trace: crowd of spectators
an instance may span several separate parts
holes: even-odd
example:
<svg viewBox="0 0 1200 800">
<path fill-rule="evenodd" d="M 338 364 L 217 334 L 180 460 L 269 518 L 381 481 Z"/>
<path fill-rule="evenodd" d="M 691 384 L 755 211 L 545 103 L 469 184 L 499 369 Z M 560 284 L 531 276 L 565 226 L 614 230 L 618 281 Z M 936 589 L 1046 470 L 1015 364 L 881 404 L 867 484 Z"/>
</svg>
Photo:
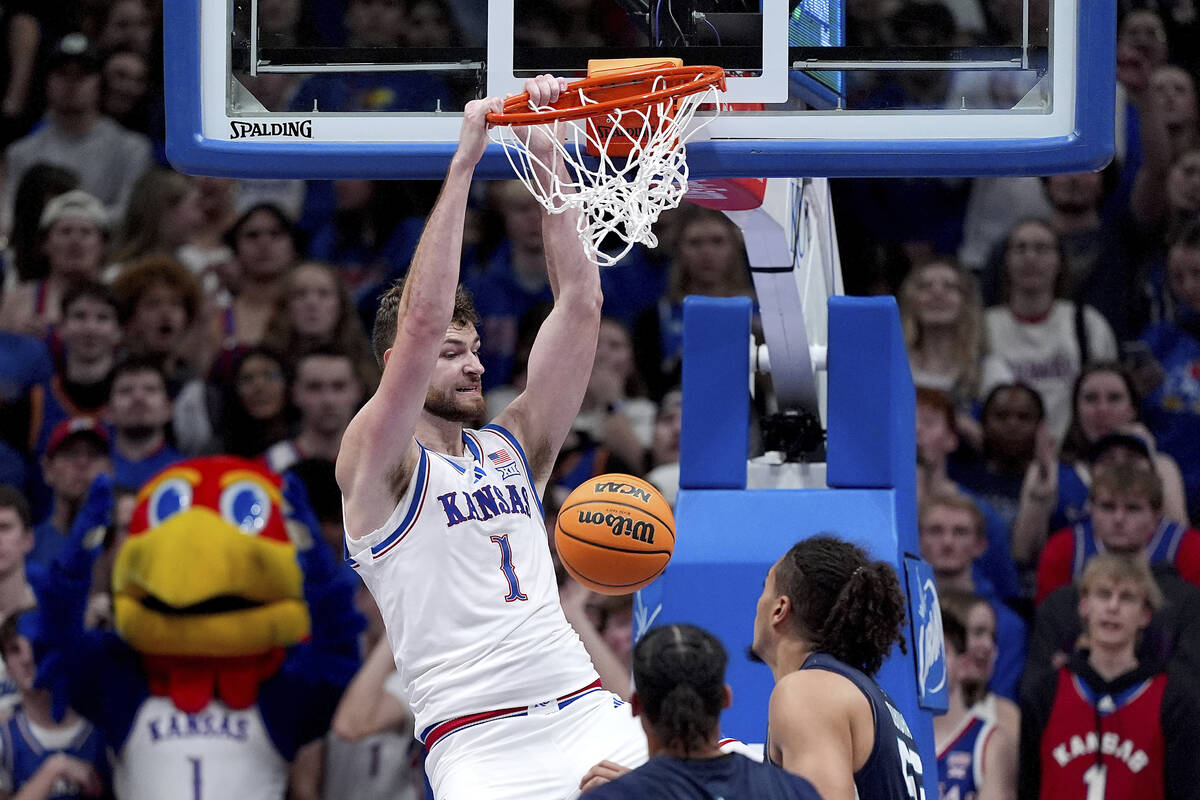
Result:
<svg viewBox="0 0 1200 800">
<path fill-rule="evenodd" d="M 1016 703 L 1044 695 L 1045 678 L 1090 644 L 1077 586 L 1092 556 L 1110 551 L 1144 557 L 1167 603 L 1154 602 L 1136 653 L 1142 667 L 1181 673 L 1172 690 L 1188 695 L 1186 676 L 1200 669 L 1200 617 L 1187 613 L 1200 594 L 1200 392 L 1200 125 L 1195 54 L 1196 12 L 1190 1 L 1122 2 L 1118 44 L 1118 158 L 1102 172 L 1034 178 L 846 180 L 832 182 L 847 288 L 855 294 L 896 294 L 918 394 L 916 427 L 921 549 L 963 621 L 954 654 L 973 663 L 1016 746 L 1022 730 Z M 160 8 L 145 0 L 3 4 L 0 32 L 11 45 L 0 69 L 4 247 L 0 311 L 0 617 L 29 604 L 25 574 L 54 562 L 95 475 L 108 472 L 126 500 L 160 468 L 190 456 L 230 452 L 303 477 L 332 547 L 340 554 L 340 507 L 332 468 L 346 424 L 379 382 L 369 334 L 378 297 L 408 265 L 438 186 L 417 181 L 268 181 L 187 177 L 171 170 L 164 159 Z M 549 517 L 574 486 L 603 471 L 645 475 L 673 501 L 678 481 L 683 296 L 754 297 L 739 229 L 720 213 L 686 204 L 658 220 L 658 248 L 640 248 L 601 274 L 605 300 L 599 347 L 581 412 L 555 467 L 545 505 Z M 480 312 L 488 414 L 501 410 L 521 389 L 531 341 L 551 299 L 535 201 L 518 182 L 477 183 L 469 209 L 461 274 Z M 438 0 L 346 0 L 343 45 L 450 46 L 470 41 L 454 22 L 456 7 Z M 423 109 L 445 86 L 347 86 L 345 82 L 260 76 L 256 94 L 274 93 L 277 108 Z M 563 605 L 610 682 L 627 692 L 632 603 L 590 595 L 563 575 Z M 848 4 L 856 36 L 887 28 L 885 6 L 897 31 L 938 19 L 972 41 L 1002 38 L 988 3 L 921 1 Z M 328 26 L 305 3 L 262 3 L 265 45 L 321 44 Z M 361 708 L 377 708 L 387 661 L 380 655 L 350 696 Z M 327 787 L 361 772 L 347 766 L 353 754 L 334 742 L 323 756 Z M 384 753 L 408 765 L 410 732 L 398 710 Z M 379 636 L 378 616 L 364 592 L 367 654 Z M 24 558 L 9 558 L 9 525 L 25 531 Z M 346 711 L 334 729 L 358 737 L 365 725 Z M 295 797 L 320 784 L 309 772 L 295 778 Z M 88 619 L 110 625 L 101 598 Z M 0 693 L 14 700 L 19 690 L 8 679 Z"/>
</svg>

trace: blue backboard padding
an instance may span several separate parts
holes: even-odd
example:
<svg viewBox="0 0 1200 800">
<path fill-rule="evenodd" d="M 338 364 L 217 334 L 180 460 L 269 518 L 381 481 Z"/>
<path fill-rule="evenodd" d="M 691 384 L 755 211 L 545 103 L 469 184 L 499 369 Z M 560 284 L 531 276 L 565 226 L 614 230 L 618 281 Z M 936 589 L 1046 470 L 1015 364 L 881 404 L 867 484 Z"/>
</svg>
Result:
<svg viewBox="0 0 1200 800">
<path fill-rule="evenodd" d="M 831 298 L 829 305 L 829 490 L 721 490 L 681 484 L 675 512 L 678 533 L 675 554 L 663 576 L 640 592 L 635 603 L 635 637 L 652 625 L 668 622 L 692 622 L 713 631 L 731 653 L 727 678 L 734 691 L 734 705 L 723 715 L 723 732 L 749 742 L 763 742 L 772 676 L 767 668 L 744 657 L 752 639 L 755 610 L 767 571 L 797 540 L 826 531 L 859 543 L 874 557 L 892 565 L 907 596 L 906 554 L 915 546 L 915 437 L 913 388 L 894 301 L 889 298 Z M 731 399 L 749 397 L 743 372 L 726 385 L 698 383 L 694 394 L 686 376 L 720 369 L 720 359 L 735 359 L 744 371 L 748 348 L 712 337 L 685 338 L 682 455 L 683 468 L 687 468 L 690 440 L 720 437 L 725 426 L 745 416 L 745 408 Z M 908 625 L 909 653 L 894 651 L 876 676 L 910 723 L 925 766 L 926 792 L 936 791 L 936 762 L 930 714 L 920 709 L 916 644 L 921 630 Z M 684 330 L 711 331 L 719 327 L 709 321 L 731 313 L 739 301 L 726 299 L 692 303 Z M 749 320 L 744 320 L 723 333 L 744 342 Z M 920 618 L 920 597 L 908 597 L 909 620 Z M 745 461 L 728 445 L 716 457 Z M 927 701 L 938 706 L 936 695 Z"/>
<path fill-rule="evenodd" d="M 827 531 L 862 545 L 873 557 L 896 566 L 903 586 L 904 571 L 897 558 L 894 493 L 888 490 L 766 490 L 728 491 L 680 489 L 675 512 L 678 533 L 675 553 L 663 576 L 639 594 L 640 623 L 690 622 L 711 631 L 722 641 L 731 656 L 726 677 L 733 690 L 734 704 L 722 715 L 722 733 L 750 742 L 763 742 L 768 701 L 775 681 L 766 666 L 750 662 L 745 654 L 752 641 L 755 610 L 767 570 L 798 540 Z M 912 726 L 926 764 L 934 766 L 932 729 L 928 714 L 919 711 L 914 649 L 904 655 L 895 648 L 877 677 Z M 638 624 L 635 635 L 644 632 Z"/>
<path fill-rule="evenodd" d="M 1099 169 L 1111 159 L 1115 145 L 1114 107 L 1115 77 L 1115 3 L 1083 1 L 1080 5 L 1078 28 L 1080 54 L 1077 64 L 1074 130 L 1062 136 L 1037 139 L 892 141 L 759 140 L 694 142 L 686 151 L 692 177 L 824 176 L 828 177 L 965 176 L 1039 175 Z M 164 0 L 164 45 L 168 160 L 180 171 L 191 174 L 273 178 L 393 178 L 438 179 L 443 178 L 456 145 L 444 142 L 350 144 L 224 141 L 204 137 L 201 123 L 200 14 L 198 0 Z M 480 178 L 512 178 L 512 168 L 498 146 L 490 146 L 476 172 Z"/>
<path fill-rule="evenodd" d="M 917 555 L 915 491 L 915 391 L 899 321 L 898 308 L 893 297 L 833 297 L 829 302 L 827 482 L 830 487 L 857 488 L 896 488 L 902 552 Z"/>
<path fill-rule="evenodd" d="M 740 489 L 746 486 L 749 420 L 750 340 L 752 305 L 748 298 L 714 298 L 691 296 L 684 299 L 684 353 L 699 355 L 684 358 L 682 368 L 683 397 L 687 398 L 682 409 L 680 455 L 680 486 L 689 488 Z"/>
</svg>

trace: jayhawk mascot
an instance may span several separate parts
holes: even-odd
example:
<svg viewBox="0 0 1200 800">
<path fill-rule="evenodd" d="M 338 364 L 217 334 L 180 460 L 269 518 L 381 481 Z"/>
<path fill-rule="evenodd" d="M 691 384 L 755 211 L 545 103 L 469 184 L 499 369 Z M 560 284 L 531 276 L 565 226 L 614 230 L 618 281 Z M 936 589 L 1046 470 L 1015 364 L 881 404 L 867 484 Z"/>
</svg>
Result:
<svg viewBox="0 0 1200 800">
<path fill-rule="evenodd" d="M 96 480 L 75 523 L 68 546 L 37 592 L 42 622 L 35 646 L 39 662 L 38 685 L 51 690 L 57 709 L 70 706 L 92 721 L 106 737 L 113 754 L 113 790 L 119 800 L 281 800 L 286 793 L 288 767 L 300 746 L 325 734 L 342 689 L 358 667 L 360 618 L 353 606 L 354 576 L 339 568 L 323 540 L 301 484 L 246 460 L 219 456 L 182 461 L 155 476 L 140 490 L 126 540 L 119 545 L 112 572 L 114 631 L 84 630 L 83 620 L 93 571 L 113 509 L 113 486 L 105 475 Z"/>
</svg>

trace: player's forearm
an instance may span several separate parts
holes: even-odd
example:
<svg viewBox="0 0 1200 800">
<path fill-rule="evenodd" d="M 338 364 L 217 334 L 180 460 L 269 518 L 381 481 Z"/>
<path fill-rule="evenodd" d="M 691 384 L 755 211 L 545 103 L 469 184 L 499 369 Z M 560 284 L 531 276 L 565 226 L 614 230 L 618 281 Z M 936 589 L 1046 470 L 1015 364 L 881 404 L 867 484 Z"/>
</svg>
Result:
<svg viewBox="0 0 1200 800">
<path fill-rule="evenodd" d="M 466 208 L 474 165 L 456 157 L 452 161 L 441 191 L 420 238 L 407 278 L 398 316 L 397 338 L 404 332 L 436 336 L 441 339 L 453 313 L 454 293 L 458 283 Z"/>
<path fill-rule="evenodd" d="M 584 255 L 579 234 L 580 213 L 578 209 L 572 208 L 559 213 L 552 214 L 543 209 L 541 217 L 541 228 L 546 257 L 549 282 L 556 301 L 566 294 L 600 292 L 598 268 Z M 551 148 L 543 147 L 537 153 L 534 168 L 541 183 L 548 184 L 553 180 L 548 172 L 553 171 L 564 194 L 574 194 L 574 183 L 568 167 L 562 157 Z M 532 136 L 555 135 L 547 129 L 538 129 Z"/>
<path fill-rule="evenodd" d="M 580 297 L 584 298 L 601 293 L 598 267 L 585 255 L 578 230 L 579 211 L 571 209 L 559 214 L 543 213 L 542 232 L 549 280 L 556 302 L 567 301 Z"/>
</svg>

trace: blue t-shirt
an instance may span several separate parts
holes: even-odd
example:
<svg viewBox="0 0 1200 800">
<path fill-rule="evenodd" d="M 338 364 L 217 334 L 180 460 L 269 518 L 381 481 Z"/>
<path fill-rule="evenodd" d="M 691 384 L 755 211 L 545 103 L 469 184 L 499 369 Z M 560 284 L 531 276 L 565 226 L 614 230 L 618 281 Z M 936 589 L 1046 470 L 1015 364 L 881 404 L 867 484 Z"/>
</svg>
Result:
<svg viewBox="0 0 1200 800">
<path fill-rule="evenodd" d="M 1087 516 L 1086 506 L 1090 490 L 1077 470 L 1073 465 L 1060 464 L 1058 472 L 1058 497 L 1055 509 L 1051 516 L 1048 528 L 1050 533 L 1073 524 Z"/>
<path fill-rule="evenodd" d="M 1004 526 L 1011 532 L 1019 506 L 1019 497 L 1024 475 L 1007 475 L 994 473 L 988 470 L 983 460 L 960 460 L 952 457 L 947 464 L 948 477 L 972 495 L 973 499 L 985 501 L 996 513 Z"/>
<path fill-rule="evenodd" d="M 983 581 L 990 585 L 996 595 L 1005 599 L 1015 598 L 1020 595 L 1021 585 L 1017 570 L 1011 554 L 1011 529 L 996 510 L 983 498 L 972 493 L 964 487 L 959 486 L 960 490 L 974 501 L 984 518 L 986 536 L 988 544 L 985 553 L 973 562 L 973 572 L 976 583 Z"/>
<path fill-rule="evenodd" d="M 162 448 L 143 459 L 135 461 L 128 460 L 117 451 L 116 447 L 112 448 L 113 479 L 116 486 L 138 490 L 153 476 L 167 467 L 186 458 L 183 454 L 172 447 L 165 445 Z"/>
<path fill-rule="evenodd" d="M 33 564 L 39 564 L 46 568 L 50 567 L 64 548 L 69 538 L 68 532 L 61 531 L 55 527 L 50 518 L 34 526 L 34 547 L 26 556 L 26 565 Z"/>
<path fill-rule="evenodd" d="M 1187 494 L 1189 513 L 1194 519 L 1200 511 L 1200 392 L 1200 342 L 1183 329 L 1200 326 L 1200 315 L 1181 310 L 1178 324 L 1163 323 L 1151 327 L 1141 336 L 1165 372 L 1163 382 L 1143 400 L 1143 418 L 1155 438 L 1158 449 L 1171 455 L 1179 465 Z"/>
<path fill-rule="evenodd" d="M 342 277 L 352 287 L 360 286 L 365 278 L 384 279 L 389 283 L 406 272 L 412 260 L 426 218 L 413 216 L 400 220 L 384 240 L 372 242 L 365 238 L 347 239 L 335 222 L 331 220 L 315 231 L 309 243 L 308 254 L 310 258 L 336 265 Z"/>
<path fill-rule="evenodd" d="M 49 379 L 53 373 L 53 365 L 49 351 L 42 341 L 33 337 L 0 330 L 0 401 L 9 401 L 17 399 L 27 394 L 33 386 Z"/>
<path fill-rule="evenodd" d="M 601 270 L 600 276 L 604 299 L 603 314 L 620 320 L 631 328 L 642 313 L 655 306 L 659 298 L 665 295 L 668 289 L 669 265 L 664 259 L 651 257 L 642 245 L 637 245 L 619 263 Z"/>
<path fill-rule="evenodd" d="M 666 756 L 656 756 L 640 767 L 613 781 L 589 792 L 585 797 L 597 800 L 616 800 L 622 798 L 654 800 L 709 800 L 716 798 L 731 800 L 820 800 L 820 795 L 806 779 L 787 773 L 772 765 L 762 765 L 736 752 L 710 759 L 682 759 Z"/>
<path fill-rule="evenodd" d="M 478 329 L 481 341 L 480 359 L 485 369 L 482 379 L 484 391 L 504 385 L 510 381 L 519 340 L 519 330 L 522 317 L 540 304 L 553 302 L 553 294 L 548 281 L 538 289 L 531 291 L 518 282 L 511 260 L 511 245 L 505 242 L 496 252 L 484 273 L 467 280 L 467 286 L 473 297 L 474 304 L 481 320 Z"/>
<path fill-rule="evenodd" d="M 29 480 L 29 466 L 26 456 L 12 447 L 6 442 L 0 439 L 0 484 L 9 485 L 21 491 L 26 491 Z"/>
</svg>

